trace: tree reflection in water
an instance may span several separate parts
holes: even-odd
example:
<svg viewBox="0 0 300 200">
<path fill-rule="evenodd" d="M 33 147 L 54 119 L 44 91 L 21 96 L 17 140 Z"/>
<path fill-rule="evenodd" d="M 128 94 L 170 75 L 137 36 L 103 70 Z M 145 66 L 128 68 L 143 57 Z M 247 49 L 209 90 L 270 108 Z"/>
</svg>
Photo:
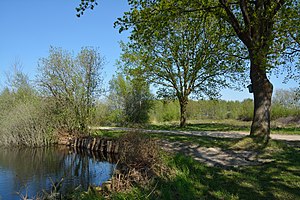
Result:
<svg viewBox="0 0 300 200">
<path fill-rule="evenodd" d="M 117 158 L 109 155 L 104 155 L 100 152 L 93 152 L 73 149 L 69 149 L 63 146 L 54 146 L 56 147 L 38 148 L 0 148 L 0 196 L 3 199 L 19 199 L 15 193 L 19 191 L 23 194 L 27 192 L 29 196 L 35 196 L 36 194 L 44 189 L 49 191 L 51 188 L 52 182 L 59 182 L 63 177 L 61 192 L 66 193 L 72 191 L 78 186 L 82 189 L 87 189 L 89 185 L 100 185 L 111 177 L 115 166 L 114 164 Z"/>
</svg>

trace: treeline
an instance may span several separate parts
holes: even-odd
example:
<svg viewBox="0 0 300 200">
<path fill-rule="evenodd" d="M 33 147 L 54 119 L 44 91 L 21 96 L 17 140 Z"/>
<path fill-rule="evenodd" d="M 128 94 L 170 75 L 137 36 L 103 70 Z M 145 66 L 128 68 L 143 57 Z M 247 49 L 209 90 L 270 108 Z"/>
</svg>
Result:
<svg viewBox="0 0 300 200">
<path fill-rule="evenodd" d="M 242 101 L 209 100 L 190 101 L 187 107 L 187 116 L 188 120 L 216 119 L 220 120 L 225 119 L 232 119 L 244 121 L 251 121 L 253 114 L 253 99 L 246 99 Z M 156 100 L 153 108 L 150 113 L 150 117 L 151 121 L 158 122 L 174 121 L 178 121 L 180 117 L 179 111 L 180 107 L 177 101 L 168 101 L 170 102 Z M 300 106 L 287 106 L 280 103 L 274 102 L 272 106 L 271 115 L 271 119 L 274 120 L 280 118 L 292 116 L 293 117 L 300 117 Z"/>
<path fill-rule="evenodd" d="M 196 101 L 190 100 L 187 106 L 187 119 L 190 120 L 213 119 L 236 119 L 246 121 L 252 120 L 253 110 L 253 100 L 247 99 L 241 102 L 237 101 L 211 100 L 202 100 Z M 153 121 L 161 122 L 168 121 L 175 121 L 179 120 L 180 115 L 179 110 L 180 108 L 177 102 L 173 101 L 169 102 L 161 101 L 157 101 L 153 110 L 151 114 Z"/>
<path fill-rule="evenodd" d="M 190 100 L 187 106 L 187 119 L 190 120 L 216 119 L 220 120 L 227 119 L 231 119 L 245 121 L 251 121 L 253 114 L 253 99 L 246 99 L 242 101 L 209 100 Z M 138 119 L 148 119 L 139 121 L 143 123 L 147 123 L 179 121 L 180 119 L 180 106 L 177 100 L 153 100 L 150 95 L 148 98 L 148 111 L 141 111 L 138 104 L 135 103 L 137 112 L 141 115 L 147 115 Z M 289 117 L 300 118 L 300 103 L 296 89 L 282 90 L 276 90 L 273 100 L 271 114 L 271 119 L 274 120 Z M 126 114 L 126 108 L 121 106 L 119 107 L 112 106 L 110 99 L 107 99 L 97 103 L 95 119 L 94 123 L 104 125 L 124 125 L 124 119 L 127 119 L 125 125 L 129 123 L 133 124 L 137 122 L 130 119 L 126 115 L 130 116 L 130 112 Z M 120 100 L 117 105 L 123 105 Z M 138 101 L 144 104 L 144 101 Z"/>
<path fill-rule="evenodd" d="M 155 97 L 150 91 L 150 84 L 145 78 L 140 70 L 132 71 L 130 75 L 117 74 L 111 79 L 108 89 L 104 94 L 102 80 L 102 69 L 104 60 L 95 48 L 84 48 L 75 56 L 71 53 L 58 48 L 51 47 L 48 57 L 40 59 L 38 65 L 38 73 L 35 80 L 29 80 L 28 76 L 18 69 L 18 64 L 14 67 L 14 71 L 8 76 L 7 85 L 0 93 L 0 145 L 16 145 L 39 146 L 56 143 L 57 136 L 61 133 L 88 134 L 90 126 L 109 125 L 129 126 L 135 124 L 142 124 L 158 122 L 180 121 L 180 111 L 181 107 L 176 99 L 171 99 L 169 95 Z M 188 120 L 216 119 L 233 119 L 247 121 L 251 121 L 253 113 L 253 102 L 250 98 L 243 101 L 205 100 L 189 100 L 186 109 L 186 116 Z M 295 89 L 276 91 L 273 99 L 271 119 L 291 116 L 300 119 L 300 103 L 299 92 Z M 167 93 L 167 90 L 159 93 Z"/>
</svg>

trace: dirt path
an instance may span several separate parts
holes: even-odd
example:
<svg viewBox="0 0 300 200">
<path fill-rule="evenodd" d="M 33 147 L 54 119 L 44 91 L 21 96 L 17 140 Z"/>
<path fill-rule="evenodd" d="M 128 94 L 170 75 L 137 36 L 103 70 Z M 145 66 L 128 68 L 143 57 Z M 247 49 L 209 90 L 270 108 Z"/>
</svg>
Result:
<svg viewBox="0 0 300 200">
<path fill-rule="evenodd" d="M 180 152 L 184 154 L 192 157 L 196 160 L 203 163 L 207 164 L 209 166 L 215 166 L 224 168 L 231 167 L 247 166 L 252 165 L 257 165 L 273 161 L 272 160 L 262 159 L 258 158 L 258 153 L 254 151 L 238 150 L 224 150 L 218 147 L 203 147 L 199 145 L 195 144 L 181 142 L 177 141 L 173 142 L 168 140 L 160 140 L 160 146 L 167 151 L 172 152 Z M 136 131 L 152 133 L 162 133 L 199 136 L 205 136 L 221 138 L 241 138 L 249 134 L 245 132 L 223 132 L 201 131 L 179 131 L 157 130 L 134 129 L 132 128 L 106 127 L 99 127 L 96 129 L 105 130 L 115 130 L 132 131 Z M 300 135 L 282 135 L 272 134 L 271 138 L 275 140 L 282 140 L 292 144 L 295 142 L 296 146 L 300 144 Z"/>
<path fill-rule="evenodd" d="M 243 166 L 258 165 L 274 161 L 273 160 L 265 159 L 259 159 L 257 151 L 235 150 L 224 150 L 218 147 L 202 147 L 198 145 L 194 144 L 190 144 L 181 142 L 173 142 L 166 140 L 160 141 L 160 146 L 165 150 L 169 152 L 174 152 L 172 153 L 180 152 L 193 158 L 197 161 L 207 164 L 208 166 L 212 166 L 225 168 L 230 167 L 238 167 Z"/>
</svg>

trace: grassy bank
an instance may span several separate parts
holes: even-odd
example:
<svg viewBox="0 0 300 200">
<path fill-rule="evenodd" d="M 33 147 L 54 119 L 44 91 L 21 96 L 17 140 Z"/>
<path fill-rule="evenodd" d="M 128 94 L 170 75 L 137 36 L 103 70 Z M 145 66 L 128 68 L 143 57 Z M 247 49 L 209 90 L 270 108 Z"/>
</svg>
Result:
<svg viewBox="0 0 300 200">
<path fill-rule="evenodd" d="M 266 159 L 271 159 L 272 162 L 267 163 L 256 166 L 232 167 L 210 167 L 202 163 L 196 161 L 192 158 L 181 153 L 172 154 L 161 152 L 161 155 L 163 172 L 153 177 L 149 183 L 145 185 L 133 184 L 132 188 L 128 190 L 120 192 L 113 192 L 109 195 L 111 199 L 300 199 L 300 143 L 288 143 L 276 141 L 271 141 L 267 147 L 260 152 L 260 157 Z M 206 147 L 218 147 L 224 150 L 229 148 L 239 141 L 238 139 L 226 139 L 206 137 L 152 133 L 149 137 L 156 139 L 165 139 L 187 143 L 191 143 Z M 81 199 L 100 199 L 104 197 L 91 191 L 81 195 Z M 120 131 L 102 131 L 102 134 L 107 136 L 112 135 L 116 137 L 125 133 Z"/>
</svg>

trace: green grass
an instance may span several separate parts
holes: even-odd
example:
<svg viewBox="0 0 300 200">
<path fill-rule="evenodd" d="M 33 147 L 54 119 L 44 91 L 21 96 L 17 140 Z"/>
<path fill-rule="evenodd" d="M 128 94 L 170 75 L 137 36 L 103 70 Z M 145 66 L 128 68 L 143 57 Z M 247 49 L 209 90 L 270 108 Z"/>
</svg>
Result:
<svg viewBox="0 0 300 200">
<path fill-rule="evenodd" d="M 164 160 L 166 164 L 172 172 L 170 176 L 160 176 L 154 180 L 152 184 L 145 188 L 134 187 L 130 192 L 112 194 L 113 199 L 176 199 L 186 200 L 199 199 L 212 199 L 237 200 L 235 199 L 248 200 L 270 199 L 291 200 L 300 199 L 300 163 L 299 148 L 297 153 L 296 149 L 287 147 L 284 151 L 270 155 L 275 161 L 271 163 L 260 166 L 243 167 L 237 168 L 225 169 L 213 167 L 209 167 L 181 154 L 177 154 L 173 156 L 164 155 Z"/>
<path fill-rule="evenodd" d="M 261 157 L 267 159 L 273 159 L 273 162 L 259 166 L 251 166 L 226 169 L 207 166 L 181 154 L 177 154 L 166 159 L 170 167 L 176 172 L 175 176 L 164 180 L 161 185 L 159 193 L 162 199 L 200 199 L 228 199 L 300 199 L 300 142 L 294 142 L 294 146 L 290 146 L 283 142 L 275 141 L 271 141 L 267 147 L 262 152 Z M 226 149 L 238 142 L 238 139 L 219 139 L 206 137 L 188 136 L 164 136 L 167 138 L 174 140 L 186 141 L 209 147 L 218 147 Z M 178 193 L 175 191 L 181 191 Z"/>
<path fill-rule="evenodd" d="M 237 168 L 225 169 L 213 167 L 208 167 L 192 159 L 181 154 L 176 155 L 167 159 L 168 164 L 176 173 L 174 176 L 166 179 L 162 178 L 160 186 L 157 192 L 161 199 L 300 199 L 300 157 L 299 152 L 295 155 L 293 154 L 297 153 L 296 149 L 288 148 L 286 150 L 270 155 L 276 161 L 271 163 L 260 166 L 243 167 Z"/>
<path fill-rule="evenodd" d="M 234 168 L 209 167 L 202 163 L 196 161 L 192 158 L 179 153 L 173 155 L 163 154 L 163 160 L 170 172 L 168 175 L 164 174 L 158 176 L 150 185 L 145 188 L 139 187 L 137 184 L 132 190 L 122 193 L 114 193 L 112 199 L 178 199 L 186 200 L 195 199 L 217 199 L 232 200 L 239 199 L 243 200 L 260 199 L 281 199 L 286 200 L 291 199 L 300 199 L 300 142 L 290 142 L 289 144 L 278 141 L 270 141 L 269 145 L 262 151 L 260 157 L 274 160 L 272 162 L 257 166 L 250 166 Z M 174 134 L 150 133 L 150 137 L 197 144 L 200 146 L 211 147 L 219 147 L 223 149 L 227 149 L 239 141 L 239 139 L 227 139 Z M 120 135 L 125 133 L 121 131 L 115 132 L 113 130 L 112 135 Z M 101 133 L 107 136 L 111 133 L 107 131 Z"/>
<path fill-rule="evenodd" d="M 247 122 L 235 120 L 203 120 L 201 121 L 192 121 L 188 122 L 186 126 L 182 128 L 179 127 L 178 122 L 168 123 L 155 124 L 151 124 L 145 127 L 146 128 L 156 130 L 172 130 L 193 131 L 220 131 L 224 132 L 229 131 L 235 131 L 250 132 L 251 122 Z M 300 135 L 300 127 L 292 126 L 278 127 L 275 122 L 271 122 L 271 134 L 295 134 Z"/>
<path fill-rule="evenodd" d="M 92 133 L 93 136 L 110 137 L 108 138 L 118 138 L 125 133 L 124 131 L 114 130 L 94 130 Z"/>
<path fill-rule="evenodd" d="M 185 127 L 181 128 L 177 125 L 153 125 L 149 126 L 150 129 L 159 130 L 174 130 L 193 131 L 246 131 L 251 130 L 246 126 L 240 126 L 222 123 L 203 123 L 199 124 L 187 124 Z"/>
<path fill-rule="evenodd" d="M 179 127 L 178 122 L 167 123 L 151 124 L 145 125 L 141 128 L 147 129 L 156 130 L 167 130 L 190 131 L 210 131 L 231 132 L 229 131 L 238 132 L 250 132 L 251 122 L 247 122 L 235 120 L 204 120 L 200 121 L 189 121 L 185 127 L 181 128 Z M 300 127 L 292 126 L 291 125 L 283 127 L 278 127 L 275 122 L 271 122 L 271 134 L 277 134 L 296 135 L 300 135 Z M 122 131 L 114 131 L 94 130 L 92 134 L 96 135 L 108 137 L 115 137 L 113 138 L 119 137 Z"/>
<path fill-rule="evenodd" d="M 271 134 L 285 134 L 296 135 L 300 135 L 300 127 L 277 127 L 275 128 L 271 128 Z"/>
<path fill-rule="evenodd" d="M 149 136 L 154 138 L 161 139 L 166 139 L 172 142 L 178 141 L 186 143 L 191 143 L 199 145 L 197 146 L 208 147 L 213 147 L 228 148 L 234 143 L 238 141 L 239 141 L 239 139 L 225 138 L 218 138 L 206 136 L 198 136 L 182 134 L 162 133 L 147 133 Z"/>
</svg>

